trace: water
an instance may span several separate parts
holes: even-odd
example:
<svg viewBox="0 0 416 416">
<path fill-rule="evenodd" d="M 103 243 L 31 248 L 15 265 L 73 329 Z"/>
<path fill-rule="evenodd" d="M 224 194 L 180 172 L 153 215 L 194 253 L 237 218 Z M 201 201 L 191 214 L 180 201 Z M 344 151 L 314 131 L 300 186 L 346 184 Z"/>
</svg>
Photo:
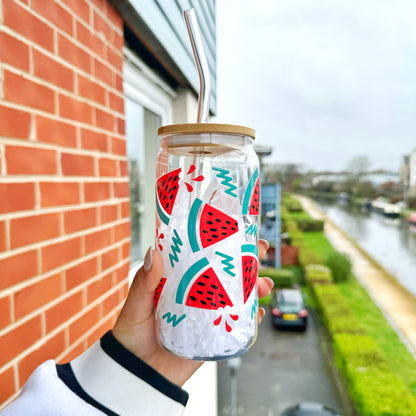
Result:
<svg viewBox="0 0 416 416">
<path fill-rule="evenodd" d="M 398 219 L 389 219 L 377 213 L 364 213 L 357 209 L 353 209 L 349 207 L 336 204 L 329 205 L 320 201 L 316 201 L 325 214 L 335 223 L 359 243 L 362 248 L 364 249 L 398 280 L 411 292 L 416 295 L 416 229 L 409 227 L 406 220 Z"/>
</svg>

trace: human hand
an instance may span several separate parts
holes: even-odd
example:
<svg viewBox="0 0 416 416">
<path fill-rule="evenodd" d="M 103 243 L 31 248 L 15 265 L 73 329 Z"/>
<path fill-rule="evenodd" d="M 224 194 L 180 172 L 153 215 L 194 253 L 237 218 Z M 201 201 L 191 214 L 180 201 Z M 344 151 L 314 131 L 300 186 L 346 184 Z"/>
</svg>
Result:
<svg viewBox="0 0 416 416">
<path fill-rule="evenodd" d="M 179 357 L 165 349 L 159 342 L 156 335 L 156 323 L 153 306 L 154 293 L 159 283 L 163 273 L 163 264 L 161 255 L 156 251 L 149 250 L 145 258 L 144 265 L 137 273 L 130 288 L 126 301 L 113 329 L 113 334 L 116 339 L 129 350 L 173 383 L 182 386 L 189 377 L 204 363 Z M 259 297 L 263 297 L 270 293 L 273 286 L 273 281 L 266 277 L 262 278 L 258 277 L 257 284 Z M 258 246 L 260 259 L 266 254 L 269 244 L 264 240 L 260 240 Z M 266 312 L 260 307 L 258 315 L 260 321 Z"/>
</svg>

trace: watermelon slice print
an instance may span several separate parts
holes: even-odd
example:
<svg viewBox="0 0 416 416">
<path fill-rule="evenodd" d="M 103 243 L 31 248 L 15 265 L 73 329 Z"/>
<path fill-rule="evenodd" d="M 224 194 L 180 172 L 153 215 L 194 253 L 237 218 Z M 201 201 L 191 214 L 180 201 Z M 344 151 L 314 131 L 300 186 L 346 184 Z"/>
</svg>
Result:
<svg viewBox="0 0 416 416">
<path fill-rule="evenodd" d="M 167 226 L 170 220 L 170 216 L 172 212 L 173 208 L 179 189 L 179 173 L 181 172 L 181 168 L 179 168 L 162 176 L 157 180 L 156 185 L 156 201 L 157 211 L 160 218 Z"/>
<path fill-rule="evenodd" d="M 202 200 L 196 198 L 191 208 L 188 220 L 188 237 L 193 253 L 200 249 L 197 237 L 198 233 L 199 235 L 202 247 L 205 248 L 217 243 L 238 232 L 238 222 L 233 218 L 224 212 L 207 203 L 203 204 Z M 199 230 L 197 230 L 198 214 L 202 205 L 203 206 L 199 221 Z"/>
<path fill-rule="evenodd" d="M 162 277 L 155 291 L 154 296 L 154 307 L 156 311 L 157 309 L 157 308 L 159 300 L 161 294 L 167 279 Z"/>
<path fill-rule="evenodd" d="M 258 270 L 258 250 L 256 245 L 250 244 L 246 244 L 242 246 L 242 272 L 243 288 L 243 292 L 244 304 L 246 303 L 250 296 L 255 286 L 257 278 Z"/>
<path fill-rule="evenodd" d="M 257 168 L 250 179 L 244 194 L 242 205 L 242 215 L 259 215 L 259 173 Z"/>
<path fill-rule="evenodd" d="M 176 297 L 176 302 L 180 304 L 184 303 L 188 306 L 204 309 L 216 310 L 222 307 L 229 306 L 233 306 L 233 304 L 212 267 L 209 267 L 209 263 L 206 256 L 192 265 L 184 274 L 179 284 Z"/>
</svg>

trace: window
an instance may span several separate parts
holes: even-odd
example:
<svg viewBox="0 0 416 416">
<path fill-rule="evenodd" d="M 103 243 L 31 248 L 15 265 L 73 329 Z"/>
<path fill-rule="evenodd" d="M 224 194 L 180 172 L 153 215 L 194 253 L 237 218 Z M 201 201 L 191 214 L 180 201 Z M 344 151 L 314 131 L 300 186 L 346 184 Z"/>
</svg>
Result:
<svg viewBox="0 0 416 416">
<path fill-rule="evenodd" d="M 171 122 L 171 99 L 174 93 L 134 55 L 129 50 L 125 50 L 124 79 L 127 150 L 130 188 L 131 238 L 131 273 L 135 272 L 142 261 L 147 248 L 154 244 L 155 222 L 155 200 L 154 193 L 156 176 L 155 175 L 155 164 L 160 145 L 157 131 L 160 126 Z"/>
</svg>

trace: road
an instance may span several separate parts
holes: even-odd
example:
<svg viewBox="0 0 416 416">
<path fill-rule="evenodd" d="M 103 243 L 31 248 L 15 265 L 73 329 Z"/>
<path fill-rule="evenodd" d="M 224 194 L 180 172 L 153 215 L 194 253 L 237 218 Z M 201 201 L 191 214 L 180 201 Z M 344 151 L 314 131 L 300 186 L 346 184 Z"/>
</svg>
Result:
<svg viewBox="0 0 416 416">
<path fill-rule="evenodd" d="M 278 416 L 283 409 L 300 401 L 316 401 L 327 405 L 339 411 L 340 403 L 338 396 L 320 349 L 320 342 L 316 326 L 313 319 L 309 319 L 307 333 L 279 331 L 273 330 L 272 325 L 269 310 L 259 329 L 259 334 L 256 343 L 246 354 L 241 357 L 242 363 L 236 374 L 237 386 L 237 406 L 233 412 L 231 404 L 231 383 L 230 370 L 226 361 L 218 364 L 218 416 L 238 415 L 257 416 Z"/>
</svg>

